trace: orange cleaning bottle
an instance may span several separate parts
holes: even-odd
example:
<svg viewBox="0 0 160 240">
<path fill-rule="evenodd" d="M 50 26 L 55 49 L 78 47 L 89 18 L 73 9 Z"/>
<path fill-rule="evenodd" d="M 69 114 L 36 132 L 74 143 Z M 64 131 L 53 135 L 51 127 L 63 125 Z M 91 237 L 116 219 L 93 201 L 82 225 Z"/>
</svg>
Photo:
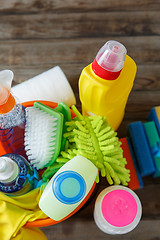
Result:
<svg viewBox="0 0 160 240">
<path fill-rule="evenodd" d="M 127 51 L 125 47 L 120 43 L 116 41 L 110 40 L 100 49 L 97 55 L 92 63 L 83 69 L 79 81 L 79 92 L 80 98 L 82 105 L 82 111 L 83 115 L 95 115 L 106 116 L 107 120 L 112 127 L 116 130 L 119 126 L 124 116 L 125 109 L 129 94 L 132 88 L 136 73 L 137 69 L 136 65 L 132 58 L 127 55 Z"/>
</svg>

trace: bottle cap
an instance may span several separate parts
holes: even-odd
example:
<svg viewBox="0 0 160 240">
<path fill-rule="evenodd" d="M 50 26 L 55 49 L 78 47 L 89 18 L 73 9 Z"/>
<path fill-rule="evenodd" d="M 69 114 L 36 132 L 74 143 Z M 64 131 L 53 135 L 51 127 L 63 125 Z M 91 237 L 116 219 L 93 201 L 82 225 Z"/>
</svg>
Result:
<svg viewBox="0 0 160 240">
<path fill-rule="evenodd" d="M 57 199 L 61 202 L 65 204 L 74 204 L 80 201 L 84 196 L 86 192 L 86 184 L 84 179 L 81 175 L 74 171 L 66 171 L 57 175 L 53 182 L 52 188 L 53 186 L 53 191 Z"/>
<path fill-rule="evenodd" d="M 10 92 L 11 90 L 11 85 L 13 78 L 13 72 L 10 70 L 2 70 L 4 71 L 0 71 L 0 114 L 3 114 L 8 112 L 13 108 L 15 104 L 15 100 L 13 96 L 12 96 Z"/>
<path fill-rule="evenodd" d="M 139 222 L 142 214 L 142 207 L 139 199 L 137 195 L 130 189 L 126 187 L 120 186 L 112 186 L 114 187 L 109 187 L 103 190 L 99 195 L 97 199 L 95 204 L 94 215 L 94 219 L 98 227 L 104 232 L 110 234 L 124 234 L 129 232 L 135 228 Z"/>
<path fill-rule="evenodd" d="M 97 55 L 92 64 L 92 68 L 95 74 L 104 79 L 109 80 L 113 80 L 117 78 L 119 76 L 124 64 L 125 59 L 127 51 L 124 45 L 123 45 L 119 42 L 111 40 L 107 42 L 106 43 L 99 51 Z"/>
<path fill-rule="evenodd" d="M 18 176 L 19 172 L 19 168 L 18 166 L 11 158 L 3 156 L 4 157 L 0 157 L 0 182 L 7 183 L 12 181 Z"/>
</svg>

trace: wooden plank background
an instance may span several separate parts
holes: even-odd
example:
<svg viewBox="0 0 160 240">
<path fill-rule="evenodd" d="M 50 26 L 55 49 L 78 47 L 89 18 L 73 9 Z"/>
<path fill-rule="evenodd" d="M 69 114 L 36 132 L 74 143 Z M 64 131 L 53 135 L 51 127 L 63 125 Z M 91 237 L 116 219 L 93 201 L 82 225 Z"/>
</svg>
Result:
<svg viewBox="0 0 160 240">
<path fill-rule="evenodd" d="M 78 94 L 78 80 L 82 69 L 93 60 L 100 47 L 108 40 L 113 39 L 121 42 L 126 46 L 128 53 L 135 61 L 138 67 L 135 83 L 127 104 L 125 117 L 118 131 L 119 137 L 125 137 L 128 123 L 135 121 L 146 121 L 148 113 L 152 107 L 160 105 L 160 0 L 100 0 L 96 1 L 86 0 L 67 0 L 63 1 L 57 0 L 0 0 L 0 70 L 8 68 L 14 71 L 15 76 L 13 85 L 26 80 L 54 66 L 59 65 L 66 75 L 76 95 L 78 108 L 80 105 Z M 103 233 L 97 228 L 93 220 L 93 214 L 94 202 L 97 195 L 108 184 L 102 179 L 96 193 L 87 206 L 71 218 L 62 223 L 42 229 L 45 233 L 49 240 L 80 239 L 91 239 L 95 240 L 112 239 L 143 239 L 156 240 L 160 239 L 160 179 L 155 179 L 149 177 L 144 179 L 144 188 L 136 191 L 142 202 L 143 208 L 143 216 L 141 221 L 137 228 L 130 233 L 123 236 L 110 236 Z"/>
</svg>

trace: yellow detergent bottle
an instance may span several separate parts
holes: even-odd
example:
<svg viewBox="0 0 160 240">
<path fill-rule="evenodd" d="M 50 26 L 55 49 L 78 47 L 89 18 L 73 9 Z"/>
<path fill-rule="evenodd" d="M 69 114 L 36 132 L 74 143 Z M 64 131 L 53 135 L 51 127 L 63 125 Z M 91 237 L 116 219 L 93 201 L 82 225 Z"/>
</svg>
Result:
<svg viewBox="0 0 160 240">
<path fill-rule="evenodd" d="M 82 105 L 82 111 L 83 115 L 95 115 L 106 116 L 107 120 L 112 127 L 116 130 L 119 126 L 123 118 L 128 97 L 133 85 L 137 69 L 135 62 L 127 54 L 126 56 L 127 51 L 125 47 L 120 43 L 116 41 L 110 40 L 100 49 L 96 57 L 92 63 L 83 69 L 79 81 L 79 92 L 80 98 Z"/>
</svg>

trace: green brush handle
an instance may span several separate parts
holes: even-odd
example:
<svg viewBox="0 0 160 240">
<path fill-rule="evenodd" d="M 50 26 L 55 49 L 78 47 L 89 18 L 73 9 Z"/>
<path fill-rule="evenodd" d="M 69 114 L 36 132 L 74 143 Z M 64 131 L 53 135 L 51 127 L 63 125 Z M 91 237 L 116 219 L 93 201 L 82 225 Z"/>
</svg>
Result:
<svg viewBox="0 0 160 240">
<path fill-rule="evenodd" d="M 55 174 L 64 164 L 65 163 L 56 163 L 52 165 L 47 168 L 42 175 L 42 178 L 44 182 L 45 182 Z"/>
<path fill-rule="evenodd" d="M 65 123 L 71 121 L 71 113 L 70 109 L 64 102 L 60 102 L 59 104 L 58 102 L 58 107 L 54 108 L 54 111 L 60 113 L 62 113 L 64 117 L 63 128 L 63 135 L 62 139 L 61 150 L 64 150 L 65 149 L 66 139 L 68 138 L 64 137 L 64 133 L 68 132 L 67 131 L 67 125 L 66 127 Z"/>
</svg>

